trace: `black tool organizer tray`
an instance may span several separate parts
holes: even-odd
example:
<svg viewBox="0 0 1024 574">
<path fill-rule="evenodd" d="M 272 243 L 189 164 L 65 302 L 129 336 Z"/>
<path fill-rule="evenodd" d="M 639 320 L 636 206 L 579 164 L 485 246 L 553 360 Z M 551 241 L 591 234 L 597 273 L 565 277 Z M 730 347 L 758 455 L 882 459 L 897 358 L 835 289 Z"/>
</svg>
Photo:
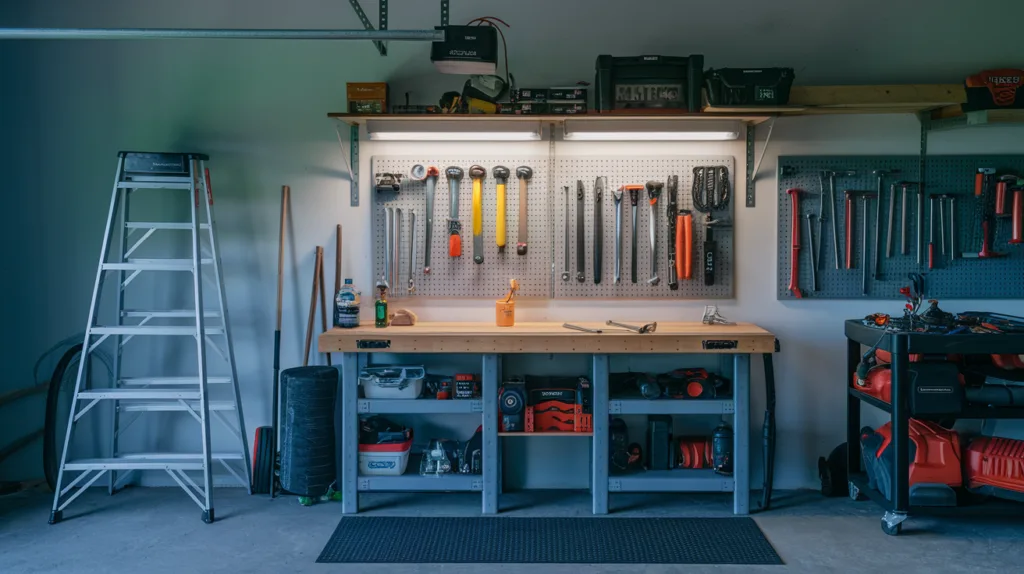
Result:
<svg viewBox="0 0 1024 574">
<path fill-rule="evenodd" d="M 796 188 L 808 193 L 800 193 L 800 240 L 799 285 L 804 299 L 901 299 L 899 288 L 909 285 L 908 273 L 923 273 L 926 281 L 926 298 L 1024 298 L 1024 245 L 1009 245 L 1011 218 L 996 217 L 991 249 L 1007 255 L 1001 258 L 963 259 L 960 253 L 981 251 L 981 201 L 974 196 L 977 168 L 996 168 L 997 172 L 984 196 L 991 215 L 998 175 L 1009 173 L 1024 175 L 1024 156 L 968 155 L 926 157 L 926 180 L 922 237 L 924 242 L 922 263 L 917 263 L 916 188 L 908 189 L 907 254 L 900 255 L 900 222 L 901 204 L 898 186 L 894 217 L 893 257 L 885 258 L 890 185 L 899 180 L 918 181 L 920 156 L 780 156 L 778 162 L 778 244 L 777 299 L 797 299 L 789 290 L 792 249 L 792 201 L 786 190 Z M 826 222 L 818 271 L 819 291 L 812 290 L 810 248 L 804 215 L 811 211 L 818 216 L 818 193 L 823 191 L 819 173 L 825 170 L 857 171 L 853 177 L 837 176 L 835 210 L 839 233 L 840 269 L 836 269 L 832 243 L 831 216 L 828 205 L 828 178 L 824 179 Z M 929 194 L 956 195 L 957 257 L 954 261 L 940 253 L 939 215 L 936 211 L 935 269 L 928 270 Z M 852 227 L 854 269 L 845 269 L 845 190 L 877 193 L 877 178 L 871 172 L 881 170 L 901 170 L 884 178 L 882 197 L 869 203 L 867 258 L 861 251 L 861 225 L 864 214 L 863 204 L 855 199 L 855 215 Z M 881 208 L 882 242 L 881 277 L 878 281 L 869 276 L 867 296 L 862 293 L 863 264 L 871 265 L 875 241 L 875 208 Z M 1007 193 L 1006 214 L 1011 212 L 1012 193 Z M 815 217 L 813 228 L 817 247 L 817 221 Z"/>
</svg>

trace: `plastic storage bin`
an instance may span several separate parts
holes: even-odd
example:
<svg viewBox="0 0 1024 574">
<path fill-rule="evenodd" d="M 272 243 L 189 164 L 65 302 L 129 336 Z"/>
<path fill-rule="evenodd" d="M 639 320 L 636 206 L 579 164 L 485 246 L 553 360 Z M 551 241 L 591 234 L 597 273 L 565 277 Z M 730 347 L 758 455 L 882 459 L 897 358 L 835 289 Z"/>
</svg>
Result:
<svg viewBox="0 0 1024 574">
<path fill-rule="evenodd" d="M 358 449 L 359 475 L 398 476 L 404 474 L 408 464 L 412 443 L 412 435 L 410 431 L 408 440 L 402 443 L 384 444 L 359 444 Z"/>
<path fill-rule="evenodd" d="M 359 382 L 362 387 L 365 398 L 370 399 L 417 399 L 421 394 L 426 374 L 424 367 L 420 366 L 405 367 L 399 366 L 373 367 L 361 369 L 359 376 Z"/>
</svg>

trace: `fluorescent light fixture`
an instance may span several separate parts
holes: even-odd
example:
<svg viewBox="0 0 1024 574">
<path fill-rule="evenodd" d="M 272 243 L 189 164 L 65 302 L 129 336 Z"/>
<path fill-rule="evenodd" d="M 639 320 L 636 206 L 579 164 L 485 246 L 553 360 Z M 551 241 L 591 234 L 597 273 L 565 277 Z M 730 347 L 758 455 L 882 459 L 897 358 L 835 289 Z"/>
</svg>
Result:
<svg viewBox="0 0 1024 574">
<path fill-rule="evenodd" d="M 369 139 L 377 141 L 541 141 L 541 126 L 539 122 L 525 122 L 521 121 L 472 119 L 467 118 L 455 120 L 404 120 L 398 119 L 385 121 L 368 120 L 366 124 Z"/>
<path fill-rule="evenodd" d="M 564 126 L 564 139 L 568 141 L 723 141 L 739 139 L 741 125 L 740 121 L 720 120 L 658 118 L 635 120 L 619 120 L 610 118 L 593 121 L 582 120 L 566 120 Z"/>
</svg>

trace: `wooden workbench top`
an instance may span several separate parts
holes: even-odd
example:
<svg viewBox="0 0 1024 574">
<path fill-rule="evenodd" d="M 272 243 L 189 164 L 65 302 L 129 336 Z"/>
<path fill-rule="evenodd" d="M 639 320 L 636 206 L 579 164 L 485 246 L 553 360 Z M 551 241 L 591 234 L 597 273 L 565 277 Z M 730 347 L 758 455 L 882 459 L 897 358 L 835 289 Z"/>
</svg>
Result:
<svg viewBox="0 0 1024 574">
<path fill-rule="evenodd" d="M 573 323 L 584 327 L 604 330 L 603 334 L 586 333 L 563 328 L 561 322 L 521 322 L 512 327 L 498 327 L 491 323 L 447 322 L 423 322 L 411 327 L 391 327 L 380 329 L 366 323 L 355 329 L 334 328 L 318 337 L 319 352 L 469 353 L 578 353 L 582 354 L 671 353 L 772 353 L 775 348 L 775 334 L 748 322 L 730 326 L 708 325 L 697 322 L 659 322 L 655 333 L 641 334 L 620 330 L 595 322 Z M 643 322 L 622 321 L 627 324 L 639 325 Z M 718 341 L 730 342 L 716 349 Z"/>
</svg>

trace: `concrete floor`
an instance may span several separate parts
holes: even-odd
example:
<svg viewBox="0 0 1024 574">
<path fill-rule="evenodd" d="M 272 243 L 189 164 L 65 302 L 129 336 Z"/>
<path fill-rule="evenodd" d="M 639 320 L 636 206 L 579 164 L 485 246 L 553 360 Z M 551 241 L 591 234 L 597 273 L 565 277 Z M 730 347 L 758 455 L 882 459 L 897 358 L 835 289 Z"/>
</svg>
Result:
<svg viewBox="0 0 1024 574">
<path fill-rule="evenodd" d="M 238 489 L 217 490 L 217 522 L 211 525 L 200 522 L 200 510 L 178 489 L 134 489 L 110 497 L 98 489 L 84 495 L 66 510 L 63 523 L 47 526 L 51 494 L 41 489 L 0 497 L 0 572 L 7 574 L 37 572 L 113 573 L 308 572 L 354 573 L 372 571 L 365 565 L 321 564 L 314 563 L 341 516 L 339 504 L 321 504 L 307 509 L 291 498 L 250 497 Z M 783 560 L 786 566 L 740 566 L 594 565 L 587 572 L 660 574 L 674 572 L 927 572 L 932 573 L 1018 571 L 1024 559 L 1024 505 L 1009 503 L 995 507 L 996 517 L 979 510 L 954 517 L 911 517 L 899 538 L 885 536 L 879 528 L 880 510 L 869 502 L 822 498 L 816 492 L 779 492 L 774 510 L 754 517 Z M 729 516 L 731 504 L 729 495 L 618 494 L 611 497 L 614 516 Z M 464 494 L 375 494 L 361 496 L 364 511 L 377 515 L 479 515 L 479 496 Z M 546 492 L 511 493 L 502 497 L 503 514 L 513 516 L 588 516 L 590 503 L 587 494 Z M 395 565 L 372 565 L 374 574 L 433 572 L 479 574 L 479 565 Z M 486 572 L 580 573 L 581 565 L 486 565 Z"/>
</svg>

